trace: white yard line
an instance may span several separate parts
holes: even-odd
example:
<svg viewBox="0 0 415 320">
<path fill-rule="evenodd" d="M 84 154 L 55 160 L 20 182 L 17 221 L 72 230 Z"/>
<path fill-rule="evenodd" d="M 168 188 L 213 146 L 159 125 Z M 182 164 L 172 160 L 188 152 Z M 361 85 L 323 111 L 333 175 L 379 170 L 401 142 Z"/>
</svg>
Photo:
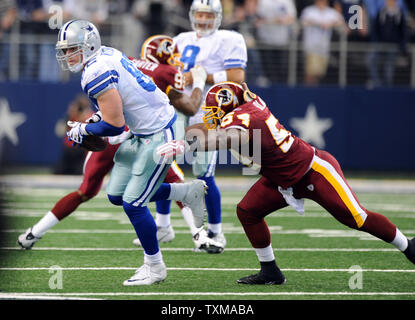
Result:
<svg viewBox="0 0 415 320">
<path fill-rule="evenodd" d="M 43 299 L 47 297 L 72 297 L 105 296 L 109 297 L 124 296 L 411 296 L 415 295 L 415 292 L 363 292 L 355 291 L 353 292 L 97 292 L 59 293 L 0 293 L 0 298 L 32 298 L 39 297 Z"/>
<path fill-rule="evenodd" d="M 283 268 L 282 271 L 295 272 L 351 272 L 355 271 L 370 272 L 393 273 L 415 273 L 415 270 L 411 269 L 359 269 L 347 268 L 349 269 L 339 268 L 335 269 L 331 268 L 323 268 L 319 269 L 313 268 Z M 186 268 L 178 267 L 167 267 L 167 270 L 172 271 L 222 271 L 226 272 L 237 271 L 257 271 L 257 268 L 202 268 L 190 267 Z M 138 267 L 63 267 L 59 270 L 66 271 L 108 271 L 131 270 L 136 270 Z M 0 271 L 40 271 L 45 270 L 56 269 L 54 265 L 53 267 L 4 267 L 0 268 Z"/>
<path fill-rule="evenodd" d="M 277 252 L 279 251 L 298 252 L 349 252 L 386 252 L 399 253 L 398 249 L 389 248 L 391 249 L 385 248 L 274 248 L 273 250 Z M 58 247 L 35 247 L 30 250 L 35 251 L 135 251 L 143 249 L 139 247 L 131 248 L 80 248 Z M 162 248 L 162 251 L 192 251 L 192 248 Z M 225 251 L 253 251 L 253 248 L 226 248 Z M 15 250 L 20 251 L 23 250 L 19 247 L 0 247 L 0 250 Z"/>
</svg>

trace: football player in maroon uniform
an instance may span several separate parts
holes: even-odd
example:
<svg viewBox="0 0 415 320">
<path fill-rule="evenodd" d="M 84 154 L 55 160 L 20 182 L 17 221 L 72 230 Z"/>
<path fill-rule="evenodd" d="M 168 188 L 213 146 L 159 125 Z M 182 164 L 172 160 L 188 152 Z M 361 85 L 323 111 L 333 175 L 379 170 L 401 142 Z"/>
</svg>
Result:
<svg viewBox="0 0 415 320">
<path fill-rule="evenodd" d="M 346 181 L 338 161 L 328 152 L 315 148 L 288 131 L 270 111 L 263 100 L 248 90 L 246 84 L 241 85 L 231 82 L 223 82 L 213 86 L 206 94 L 204 124 L 186 128 L 188 141 L 194 141 L 191 145 L 184 141 L 173 141 L 160 147 L 157 152 L 162 155 L 169 156 L 180 153 L 194 146 L 201 150 L 230 149 L 233 155 L 238 155 L 242 163 L 258 170 L 261 177 L 249 190 L 237 206 L 237 215 L 258 257 L 261 267 L 259 273 L 239 279 L 237 283 L 248 284 L 284 284 L 285 277 L 277 266 L 272 248 L 270 232 L 264 218 L 271 213 L 289 205 L 300 213 L 304 212 L 304 198 L 311 199 L 319 204 L 341 223 L 351 228 L 366 232 L 394 246 L 405 254 L 410 261 L 415 264 L 415 238 L 408 240 L 395 225 L 382 215 L 368 210 L 363 207 Z M 245 150 L 254 150 L 254 144 L 260 144 L 260 154 L 251 156 L 247 153 L 239 154 L 245 145 L 250 147 Z M 203 224 L 203 217 L 194 216 L 197 225 Z M 197 136 L 197 140 L 191 139 Z"/>
<path fill-rule="evenodd" d="M 36 224 L 18 237 L 18 244 L 25 249 L 30 249 L 46 232 L 60 221 L 75 211 L 80 204 L 96 196 L 100 190 L 105 176 L 110 172 L 114 164 L 113 158 L 120 144 L 132 135 L 126 130 L 122 135 L 109 138 L 110 142 L 105 150 L 100 152 L 89 152 L 86 157 L 83 170 L 83 180 L 79 188 L 61 198 L 50 211 L 45 214 Z M 153 53 L 156 58 L 152 62 L 130 58 L 142 72 L 152 77 L 157 86 L 167 94 L 173 106 L 181 112 L 187 115 L 192 115 L 197 112 L 202 99 L 202 93 L 207 74 L 202 67 L 195 67 L 192 71 L 193 76 L 197 79 L 193 86 L 193 91 L 190 97 L 183 93 L 183 84 L 179 60 L 171 37 L 160 35 L 148 39 L 142 46 L 151 47 L 155 50 L 148 51 L 146 57 Z M 164 224 L 159 221 L 157 236 L 160 242 L 170 242 L 174 237 L 174 232 L 170 225 Z M 165 181 L 169 183 L 185 181 L 177 164 L 173 164 L 168 171 Z M 210 238 L 202 235 L 193 239 L 196 245 L 203 247 L 209 246 L 211 251 L 221 251 L 220 245 L 216 246 Z M 191 210 L 178 203 L 189 226 L 193 226 Z M 100 112 L 96 112 L 87 122 L 97 122 L 101 120 Z M 191 228 L 192 235 L 196 235 L 201 229 Z M 166 217 L 170 218 L 170 214 L 158 217 Z"/>
</svg>

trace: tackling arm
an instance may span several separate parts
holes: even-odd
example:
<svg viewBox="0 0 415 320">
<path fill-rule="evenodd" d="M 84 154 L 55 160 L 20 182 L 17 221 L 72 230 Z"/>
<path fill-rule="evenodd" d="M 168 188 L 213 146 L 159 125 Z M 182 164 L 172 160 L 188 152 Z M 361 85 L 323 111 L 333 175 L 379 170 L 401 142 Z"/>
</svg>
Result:
<svg viewBox="0 0 415 320">
<path fill-rule="evenodd" d="M 245 81 L 245 70 L 242 68 L 233 68 L 222 71 L 223 72 L 222 79 L 217 79 L 221 77 L 216 76 L 216 80 L 215 78 L 215 74 L 208 74 L 207 76 L 206 83 L 210 84 L 214 84 L 218 82 L 225 81 L 231 81 L 239 83 L 241 83 Z M 193 82 L 193 78 L 191 72 L 185 72 L 184 75 L 185 86 L 191 85 Z"/>
<path fill-rule="evenodd" d="M 177 110 L 181 112 L 187 116 L 192 116 L 196 114 L 202 101 L 202 91 L 198 87 L 192 90 L 192 94 L 190 97 L 183 93 L 174 90 L 170 90 L 168 96 L 172 104 Z"/>
<path fill-rule="evenodd" d="M 192 144 L 196 142 L 196 149 L 199 151 L 210 151 L 222 149 L 229 149 L 233 146 L 236 146 L 241 144 L 245 144 L 249 142 L 249 136 L 248 132 L 237 128 L 224 129 L 208 130 L 207 129 L 204 124 L 196 124 L 186 128 L 186 141 L 195 141 L 191 144 L 192 149 L 194 148 Z"/>
</svg>

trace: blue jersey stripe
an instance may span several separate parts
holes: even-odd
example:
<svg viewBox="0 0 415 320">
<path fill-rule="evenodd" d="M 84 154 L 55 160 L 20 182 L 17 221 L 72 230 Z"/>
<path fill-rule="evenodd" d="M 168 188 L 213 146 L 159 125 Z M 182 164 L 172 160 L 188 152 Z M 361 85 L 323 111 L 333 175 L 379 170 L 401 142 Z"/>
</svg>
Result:
<svg viewBox="0 0 415 320">
<path fill-rule="evenodd" d="M 109 79 L 91 91 L 90 91 L 88 95 L 92 97 L 103 90 L 107 87 L 112 83 L 118 83 L 118 78 L 115 78 L 111 76 Z"/>
<path fill-rule="evenodd" d="M 226 64 L 224 65 L 225 69 L 236 68 L 243 68 L 243 70 L 246 66 L 246 64 Z"/>
<path fill-rule="evenodd" d="M 85 87 L 84 90 L 85 93 L 88 93 L 89 90 L 97 84 L 111 76 L 116 76 L 118 79 L 119 75 L 118 72 L 115 70 L 110 70 L 112 71 L 107 71 L 88 83 Z"/>
</svg>

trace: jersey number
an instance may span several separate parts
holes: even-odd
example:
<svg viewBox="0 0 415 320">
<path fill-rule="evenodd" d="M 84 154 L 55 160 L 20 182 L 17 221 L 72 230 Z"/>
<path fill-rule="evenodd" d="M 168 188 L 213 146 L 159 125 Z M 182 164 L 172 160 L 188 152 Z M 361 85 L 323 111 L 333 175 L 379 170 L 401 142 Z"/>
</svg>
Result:
<svg viewBox="0 0 415 320">
<path fill-rule="evenodd" d="M 200 51 L 200 47 L 191 45 L 187 45 L 184 49 L 182 54 L 181 61 L 184 65 L 183 68 L 183 72 L 188 72 L 190 69 L 194 67 L 196 59 L 196 57 Z"/>
<path fill-rule="evenodd" d="M 283 152 L 286 153 L 290 148 L 294 141 L 294 138 L 292 137 L 290 132 L 284 129 L 279 129 L 277 128 L 278 120 L 271 114 L 269 118 L 265 121 L 276 143 Z"/>
<path fill-rule="evenodd" d="M 121 62 L 122 66 L 135 78 L 137 82 L 141 87 L 147 91 L 151 92 L 155 90 L 156 89 L 156 85 L 155 84 L 149 76 L 145 75 L 139 70 L 137 68 L 132 61 L 128 59 L 125 57 L 123 57 L 120 62 Z"/>
</svg>

